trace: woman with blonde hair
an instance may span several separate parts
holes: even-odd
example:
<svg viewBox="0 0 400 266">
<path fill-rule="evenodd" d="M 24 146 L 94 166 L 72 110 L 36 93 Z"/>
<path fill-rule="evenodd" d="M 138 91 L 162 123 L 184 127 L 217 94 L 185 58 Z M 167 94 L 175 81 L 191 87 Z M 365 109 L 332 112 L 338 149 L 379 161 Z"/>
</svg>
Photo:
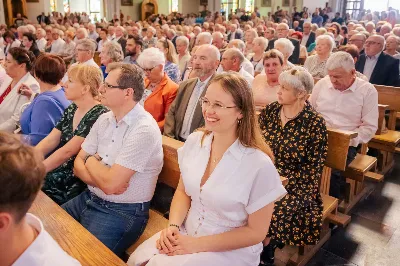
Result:
<svg viewBox="0 0 400 266">
<path fill-rule="evenodd" d="M 262 263 L 269 265 L 274 264 L 274 252 L 277 247 L 281 248 L 285 245 L 299 246 L 314 245 L 319 241 L 322 224 L 322 217 L 323 205 L 321 196 L 319 192 L 319 183 L 327 154 L 327 132 L 325 121 L 319 113 L 315 111 L 307 100 L 314 86 L 314 81 L 311 75 L 305 68 L 295 67 L 282 73 L 279 77 L 280 88 L 278 92 L 278 101 L 270 104 L 259 114 L 259 123 L 266 143 L 272 148 L 276 160 L 275 164 L 280 175 L 288 178 L 289 182 L 286 187 L 287 193 L 283 198 L 276 202 L 268 233 L 264 242 L 265 247 L 261 256 Z"/>
<path fill-rule="evenodd" d="M 94 123 L 95 123 L 100 115 L 109 111 L 98 100 L 99 93 L 97 89 L 102 85 L 103 77 L 101 72 L 97 67 L 81 64 L 70 68 L 68 72 L 68 80 L 65 84 L 65 97 L 73 103 L 65 110 L 61 119 L 47 137 L 42 140 L 35 148 L 44 156 L 48 156 L 44 162 L 47 174 L 45 180 L 42 190 L 57 203 L 60 205 L 80 194 L 86 188 L 86 184 L 74 176 L 73 170 L 75 157 L 80 150 L 81 145 L 85 139 Z"/>
<path fill-rule="evenodd" d="M 177 56 L 175 47 L 171 41 L 164 38 L 160 40 L 159 39 L 156 46 L 160 51 L 164 53 L 166 61 L 164 70 L 167 74 L 170 79 L 176 83 L 179 83 L 181 79 L 180 72 L 178 64 L 178 58 Z"/>
<path fill-rule="evenodd" d="M 145 265 L 208 266 L 230 265 L 235 266 L 251 266 L 258 265 L 262 246 L 261 241 L 268 230 L 274 202 L 286 193 L 274 166 L 272 152 L 263 140 L 258 128 L 251 90 L 246 80 L 236 73 L 226 73 L 215 76 L 210 82 L 204 97 L 200 98 L 205 123 L 205 127 L 190 135 L 182 148 L 178 149 L 178 160 L 181 171 L 181 177 L 171 205 L 168 227 L 155 235 L 138 247 L 128 260 L 128 265 L 133 266 Z M 236 192 L 232 198 L 232 191 Z"/>
</svg>

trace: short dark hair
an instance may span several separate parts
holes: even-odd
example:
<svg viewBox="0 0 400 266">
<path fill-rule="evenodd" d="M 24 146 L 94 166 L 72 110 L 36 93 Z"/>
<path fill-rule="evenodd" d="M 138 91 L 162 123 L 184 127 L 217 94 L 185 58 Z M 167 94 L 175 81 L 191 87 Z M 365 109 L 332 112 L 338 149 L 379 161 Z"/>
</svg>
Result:
<svg viewBox="0 0 400 266">
<path fill-rule="evenodd" d="M 31 71 L 35 62 L 35 58 L 36 59 L 34 55 L 31 51 L 28 51 L 23 48 L 19 47 L 12 47 L 14 48 L 10 48 L 8 52 L 19 65 L 24 64 L 25 64 L 27 73 L 28 72 Z"/>
<path fill-rule="evenodd" d="M 13 214 L 17 223 L 21 221 L 31 206 L 36 196 L 42 185 L 45 175 L 45 168 L 43 162 L 43 157 L 36 152 L 34 148 L 20 142 L 18 138 L 8 133 L 0 132 L 0 212 L 8 212 Z"/>
<path fill-rule="evenodd" d="M 120 69 L 121 73 L 117 81 L 118 85 L 125 88 L 134 88 L 134 95 L 133 100 L 138 103 L 142 98 L 145 89 L 144 82 L 144 74 L 141 68 L 133 64 L 116 62 L 117 63 L 112 63 L 107 66 L 107 69 L 109 73 L 114 70 Z"/>
<path fill-rule="evenodd" d="M 138 37 L 140 36 L 128 35 L 128 39 L 133 39 L 136 45 L 141 45 L 139 46 L 143 47 L 143 43 L 142 38 Z"/>
<path fill-rule="evenodd" d="M 105 28 L 101 28 L 101 31 L 106 32 L 104 33 L 108 34 L 108 30 Z"/>
<path fill-rule="evenodd" d="M 36 37 L 33 33 L 29 32 L 25 32 L 24 34 L 23 32 L 23 36 L 27 37 L 30 42 L 31 40 L 34 44 L 36 41 Z"/>
<path fill-rule="evenodd" d="M 60 57 L 56 55 L 48 54 L 47 53 L 39 56 L 34 67 L 34 76 L 38 79 L 45 83 L 53 85 L 57 85 L 61 80 L 64 76 L 66 72 L 66 66 L 64 60 Z"/>
<path fill-rule="evenodd" d="M 13 32 L 11 31 L 7 31 L 3 34 L 3 38 L 6 39 L 7 37 L 12 39 L 13 40 L 17 39 L 16 38 Z"/>
</svg>

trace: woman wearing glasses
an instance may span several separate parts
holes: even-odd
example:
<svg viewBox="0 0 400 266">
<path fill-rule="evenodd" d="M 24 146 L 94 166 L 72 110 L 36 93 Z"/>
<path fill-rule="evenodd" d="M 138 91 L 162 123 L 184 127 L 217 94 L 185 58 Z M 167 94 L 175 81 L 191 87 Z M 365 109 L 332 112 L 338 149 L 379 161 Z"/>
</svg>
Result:
<svg viewBox="0 0 400 266">
<path fill-rule="evenodd" d="M 258 265 L 262 246 L 263 235 L 267 234 L 275 200 L 286 194 L 273 163 L 273 156 L 270 149 L 263 140 L 257 125 L 255 111 L 251 91 L 246 80 L 236 73 L 226 73 L 214 77 L 210 82 L 205 95 L 201 100 L 202 111 L 206 126 L 191 134 L 187 139 L 183 147 L 178 150 L 178 160 L 181 171 L 181 178 L 171 205 L 168 227 L 139 246 L 127 262 L 131 266 L 153 265 L 218 266 L 222 265 L 241 266 L 251 266 Z"/>
<path fill-rule="evenodd" d="M 161 132 L 163 132 L 165 120 L 167 114 L 170 106 L 176 97 L 178 85 L 168 77 L 164 70 L 165 64 L 165 56 L 158 48 L 148 48 L 140 54 L 137 60 L 138 65 L 144 70 L 146 78 L 145 79 L 145 90 L 142 98 L 140 102 L 144 107 L 153 117 L 157 122 Z"/>
<path fill-rule="evenodd" d="M 93 125 L 101 114 L 108 112 L 108 109 L 99 103 L 98 98 L 99 94 L 98 90 L 103 80 L 102 73 L 97 67 L 84 65 L 78 65 L 68 70 L 69 79 L 65 85 L 65 97 L 73 103 L 65 110 L 61 119 L 47 137 L 42 140 L 35 148 L 46 157 L 44 163 L 47 173 L 42 190 L 58 204 L 60 205 L 80 194 L 87 187 L 86 184 L 74 176 L 73 170 L 75 158 L 79 151 L 83 142 L 88 134 Z"/>
<path fill-rule="evenodd" d="M 180 83 L 181 77 L 179 69 L 177 56 L 175 48 L 172 42 L 166 39 L 162 39 L 157 41 L 157 48 L 164 54 L 166 62 L 165 65 L 164 70 L 172 81 L 176 83 Z"/>
<path fill-rule="evenodd" d="M 270 104 L 262 111 L 259 117 L 259 122 L 265 141 L 272 149 L 276 160 L 275 164 L 281 176 L 288 178 L 289 182 L 286 187 L 287 193 L 283 198 L 275 203 L 274 211 L 267 236 L 264 242 L 265 246 L 260 260 L 265 264 L 270 265 L 274 264 L 274 252 L 277 247 L 281 248 L 285 245 L 303 246 L 316 244 L 319 240 L 322 223 L 322 215 L 323 205 L 319 190 L 319 180 L 322 174 L 324 163 L 327 153 L 327 132 L 324 119 L 312 108 L 307 99 L 313 88 L 314 82 L 313 77 L 303 67 L 296 67 L 291 70 L 285 71 L 279 77 L 278 101 Z"/>
</svg>

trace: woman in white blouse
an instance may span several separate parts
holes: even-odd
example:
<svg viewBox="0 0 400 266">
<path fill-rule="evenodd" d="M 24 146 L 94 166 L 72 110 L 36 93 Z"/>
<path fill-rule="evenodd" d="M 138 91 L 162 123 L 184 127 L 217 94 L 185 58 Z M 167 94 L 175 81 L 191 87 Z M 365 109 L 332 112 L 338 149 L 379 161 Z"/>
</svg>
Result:
<svg viewBox="0 0 400 266">
<path fill-rule="evenodd" d="M 4 66 L 7 75 L 2 75 L 0 82 L 0 131 L 12 132 L 16 130 L 23 107 L 31 100 L 23 94 L 23 87 L 28 87 L 34 94 L 39 93 L 39 85 L 35 78 L 29 73 L 33 66 L 35 58 L 32 52 L 27 51 L 23 48 L 16 47 L 10 49 L 7 55 Z"/>
<path fill-rule="evenodd" d="M 254 67 L 254 76 L 256 76 L 262 72 L 264 67 L 263 62 L 264 52 L 268 46 L 268 41 L 266 38 L 262 37 L 256 37 L 253 41 L 252 51 L 254 52 L 254 53 L 250 60 Z"/>
<path fill-rule="evenodd" d="M 189 39 L 185 36 L 178 36 L 176 40 L 176 48 L 178 55 L 178 63 L 180 72 L 182 75 L 185 71 L 191 58 L 191 56 L 189 52 Z"/>
<path fill-rule="evenodd" d="M 183 147 L 178 150 L 178 160 L 181 172 L 181 179 L 171 204 L 169 226 L 139 246 L 129 259 L 128 265 L 143 266 L 163 265 L 186 266 L 219 266 L 223 265 L 238 266 L 252 266 L 259 265 L 263 236 L 267 233 L 275 201 L 283 196 L 286 192 L 282 185 L 278 174 L 273 164 L 271 150 L 263 141 L 257 126 L 254 106 L 250 89 L 246 80 L 236 73 L 225 73 L 215 77 L 210 82 L 205 95 L 201 100 L 203 114 L 205 121 L 205 128 L 191 134 Z"/>
</svg>

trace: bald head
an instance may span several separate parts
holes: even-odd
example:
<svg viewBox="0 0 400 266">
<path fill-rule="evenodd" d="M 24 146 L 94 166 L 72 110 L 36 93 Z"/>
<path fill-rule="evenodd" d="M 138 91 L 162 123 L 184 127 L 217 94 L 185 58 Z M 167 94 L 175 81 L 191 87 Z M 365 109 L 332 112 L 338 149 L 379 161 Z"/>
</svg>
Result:
<svg viewBox="0 0 400 266">
<path fill-rule="evenodd" d="M 203 81 L 215 73 L 215 72 L 218 67 L 220 58 L 220 53 L 218 49 L 214 46 L 209 44 L 204 44 L 206 45 L 197 46 L 197 51 L 196 49 L 194 54 L 192 50 L 192 56 L 193 60 L 192 64 L 194 73 L 198 77 Z"/>
<path fill-rule="evenodd" d="M 222 49 L 224 45 L 224 37 L 222 33 L 220 32 L 214 32 L 212 35 L 212 40 L 213 38 L 212 44 L 218 48 L 218 49 Z"/>
<path fill-rule="evenodd" d="M 240 69 L 240 67 L 244 60 L 244 56 L 242 52 L 236 48 L 229 48 L 223 53 L 221 64 L 224 71 L 233 71 L 238 72 Z"/>
</svg>

